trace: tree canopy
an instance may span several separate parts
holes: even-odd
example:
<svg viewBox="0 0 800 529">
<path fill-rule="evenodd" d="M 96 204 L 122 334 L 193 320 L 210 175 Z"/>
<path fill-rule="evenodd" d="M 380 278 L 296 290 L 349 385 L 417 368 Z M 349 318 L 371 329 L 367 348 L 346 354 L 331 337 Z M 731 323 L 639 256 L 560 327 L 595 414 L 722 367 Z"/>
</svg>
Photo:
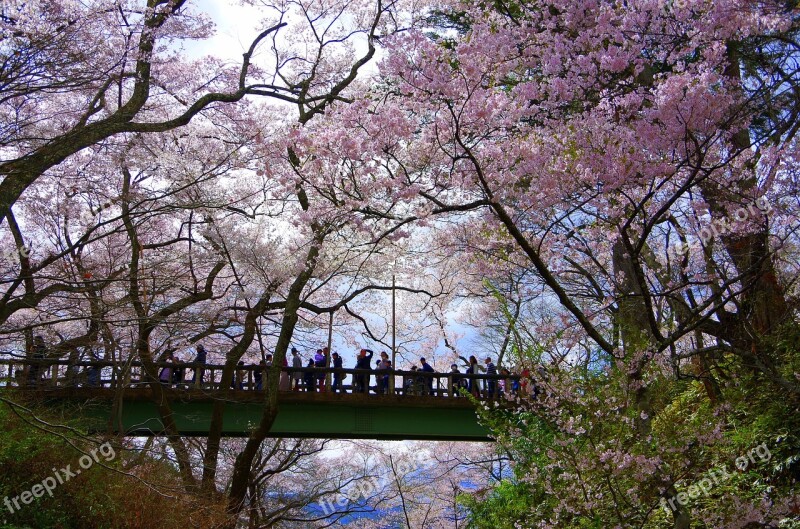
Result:
<svg viewBox="0 0 800 529">
<path fill-rule="evenodd" d="M 181 46 L 212 34 L 212 20 L 187 0 L 6 2 L 0 13 L 0 269 L 0 342 L 7 355 L 33 355 L 35 335 L 44 335 L 52 358 L 97 353 L 108 359 L 141 361 L 168 434 L 167 443 L 185 493 L 225 503 L 228 527 L 261 517 L 247 507 L 255 495 L 269 497 L 269 486 L 253 478 L 280 403 L 277 373 L 293 343 L 312 343 L 335 322 L 353 347 L 366 341 L 391 347 L 380 303 L 396 275 L 410 315 L 401 353 L 434 352 L 448 362 L 479 346 L 459 342 L 453 321 L 476 327 L 503 365 L 528 376 L 540 392 L 513 411 L 481 411 L 513 466 L 484 489 L 442 494 L 462 506 L 472 527 L 797 527 L 800 379 L 798 299 L 798 164 L 796 131 L 800 125 L 798 11 L 793 2 L 736 0 L 539 0 L 480 2 L 348 2 L 343 0 L 249 1 L 265 18 L 236 66 L 214 57 L 188 59 Z M 164 352 L 205 343 L 226 367 L 209 437 L 200 444 L 179 436 L 171 420 L 171 399 L 158 382 L 156 362 Z M 268 351 L 275 357 L 261 419 L 224 469 L 222 429 L 228 388 L 239 361 L 263 359 Z M 732 469 L 743 455 L 750 463 L 708 486 L 716 468 Z M 423 487 L 414 504 L 434 492 Z"/>
</svg>

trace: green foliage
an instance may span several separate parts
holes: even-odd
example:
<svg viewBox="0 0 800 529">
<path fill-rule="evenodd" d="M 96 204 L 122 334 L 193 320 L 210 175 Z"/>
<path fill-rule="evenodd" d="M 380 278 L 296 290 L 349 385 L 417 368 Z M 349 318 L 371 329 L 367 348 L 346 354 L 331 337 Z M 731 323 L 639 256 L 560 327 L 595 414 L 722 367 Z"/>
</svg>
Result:
<svg viewBox="0 0 800 529">
<path fill-rule="evenodd" d="M 66 421 L 51 409 L 18 407 L 5 402 L 0 403 L 0 501 L 7 497 L 11 503 L 16 497 L 21 508 L 11 513 L 7 505 L 0 504 L 0 529 L 35 528 L 85 529 L 198 527 L 215 527 L 220 519 L 221 506 L 208 502 L 201 507 L 183 493 L 175 471 L 170 465 L 145 457 L 136 458 L 136 464 L 132 464 L 125 447 L 110 439 L 108 447 L 113 447 L 113 457 L 108 449 L 95 452 L 96 458 L 90 467 L 82 469 L 79 463 L 81 457 L 100 447 L 106 440 L 86 435 L 77 423 Z M 52 496 L 46 492 L 27 505 L 22 502 L 21 495 L 46 479 L 54 476 L 68 466 L 75 475 L 52 488 Z"/>
<path fill-rule="evenodd" d="M 468 529 L 516 529 L 517 523 L 525 521 L 531 512 L 536 510 L 537 495 L 530 484 L 514 479 L 510 480 L 503 480 L 483 497 L 464 494 L 458 500 L 471 511 L 467 524 Z"/>
<path fill-rule="evenodd" d="M 494 405 L 480 411 L 481 421 L 491 429 L 501 447 L 514 460 L 514 474 L 491 489 L 461 499 L 472 515 L 469 519 L 471 528 L 529 526 L 552 520 L 562 496 L 579 487 L 585 488 L 594 499 L 591 509 L 575 512 L 567 524 L 563 515 L 558 526 L 575 528 L 606 527 L 615 520 L 616 513 L 627 510 L 640 518 L 624 517 L 642 528 L 655 528 L 673 525 L 673 514 L 660 503 L 671 496 L 636 463 L 620 472 L 619 467 L 625 460 L 657 462 L 653 468 L 673 482 L 676 493 L 689 494 L 707 488 L 685 502 L 694 528 L 709 529 L 725 524 L 744 509 L 762 504 L 764 498 L 790 498 L 800 479 L 800 416 L 792 399 L 760 374 L 756 375 L 735 355 L 716 357 L 717 372 L 726 374 L 720 382 L 721 400 L 711 399 L 702 381 L 687 377 L 675 378 L 668 372 L 653 370 L 645 375 L 653 413 L 649 435 L 643 439 L 632 426 L 638 417 L 631 390 L 625 383 L 626 372 L 612 367 L 602 370 L 575 369 L 552 374 L 558 386 L 570 396 L 553 409 L 525 405 L 515 411 Z M 790 328 L 773 337 L 775 354 L 789 364 L 797 360 L 796 336 Z M 780 527 L 800 527 L 800 517 L 783 518 Z M 610 454 L 608 461 L 598 461 L 603 454 Z M 574 419 L 571 428 L 565 428 L 565 423 Z M 686 372 L 691 373 L 692 365 L 685 365 Z"/>
</svg>

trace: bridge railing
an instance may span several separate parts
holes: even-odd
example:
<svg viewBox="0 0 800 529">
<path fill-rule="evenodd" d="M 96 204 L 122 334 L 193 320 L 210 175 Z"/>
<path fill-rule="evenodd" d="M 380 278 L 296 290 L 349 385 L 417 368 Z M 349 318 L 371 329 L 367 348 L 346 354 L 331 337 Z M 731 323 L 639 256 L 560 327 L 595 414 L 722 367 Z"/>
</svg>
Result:
<svg viewBox="0 0 800 529">
<path fill-rule="evenodd" d="M 389 377 L 395 377 L 395 394 L 410 396 L 459 397 L 465 391 L 480 399 L 533 395 L 537 392 L 533 380 L 513 374 L 497 375 L 444 372 L 405 371 L 392 369 L 376 370 L 312 367 L 280 367 L 279 391 L 329 392 L 389 394 Z M 112 361 L 108 360 L 74 361 L 64 359 L 0 358 L 0 387 L 13 387 L 42 390 L 70 387 L 98 388 L 145 387 L 156 382 L 175 389 L 221 390 L 224 365 L 187 362 L 153 362 L 157 375 L 155 379 L 146 374 L 143 364 L 137 361 Z M 268 385 L 272 366 L 252 365 L 236 366 L 229 388 L 234 391 L 264 391 Z M 329 385 L 327 378 L 328 373 L 332 381 Z"/>
</svg>

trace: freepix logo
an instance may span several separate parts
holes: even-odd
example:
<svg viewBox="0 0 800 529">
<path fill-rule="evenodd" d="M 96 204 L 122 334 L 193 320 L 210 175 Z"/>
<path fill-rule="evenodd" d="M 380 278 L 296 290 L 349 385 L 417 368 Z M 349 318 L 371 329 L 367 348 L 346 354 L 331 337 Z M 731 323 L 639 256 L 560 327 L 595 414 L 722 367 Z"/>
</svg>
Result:
<svg viewBox="0 0 800 529">
<path fill-rule="evenodd" d="M 709 494 L 714 487 L 731 478 L 732 474 L 724 466 L 720 468 L 715 468 L 708 472 L 699 482 L 688 487 L 687 492 L 681 492 L 669 498 L 661 498 L 661 506 L 668 512 L 673 512 L 677 510 L 682 506 L 688 504 L 690 501 Z M 752 449 L 745 455 L 739 456 L 735 461 L 735 465 L 738 470 L 742 472 L 746 471 L 750 466 L 756 463 L 756 456 L 761 463 L 771 460 L 772 455 L 765 442 L 762 444 Z"/>
<path fill-rule="evenodd" d="M 736 231 L 737 227 L 744 222 L 754 220 L 771 212 L 772 207 L 768 200 L 764 197 L 760 197 L 753 202 L 736 210 L 728 217 L 713 220 L 701 229 L 698 234 L 698 240 L 692 243 L 688 243 L 676 244 L 670 248 L 670 253 L 674 256 L 679 258 L 691 252 L 700 250 L 716 238 L 727 235 Z"/>
<path fill-rule="evenodd" d="M 319 501 L 318 503 L 326 517 L 344 508 L 350 503 L 356 503 L 367 500 L 375 494 L 385 489 L 388 481 L 377 477 L 360 479 L 351 486 L 338 494 L 332 499 Z M 420 470 L 424 465 L 428 457 L 424 452 L 417 452 L 410 461 L 399 461 L 393 471 L 399 476 L 406 476 Z"/>
<path fill-rule="evenodd" d="M 107 442 L 81 456 L 78 461 L 79 468 L 73 470 L 71 464 L 59 470 L 53 467 L 53 475 L 45 478 L 39 483 L 35 484 L 28 490 L 24 491 L 18 495 L 11 497 L 6 496 L 3 501 L 9 512 L 13 514 L 21 509 L 25 505 L 30 505 L 34 499 L 43 497 L 46 492 L 51 498 L 55 489 L 81 474 L 82 470 L 87 470 L 100 461 L 100 456 L 108 463 L 116 457 L 115 449 Z"/>
</svg>

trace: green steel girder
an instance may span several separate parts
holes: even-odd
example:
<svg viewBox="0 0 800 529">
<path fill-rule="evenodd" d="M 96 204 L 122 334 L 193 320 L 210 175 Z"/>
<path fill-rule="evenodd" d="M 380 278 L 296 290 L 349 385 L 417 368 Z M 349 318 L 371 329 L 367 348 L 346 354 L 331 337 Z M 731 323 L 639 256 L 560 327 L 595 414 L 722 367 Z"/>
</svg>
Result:
<svg viewBox="0 0 800 529">
<path fill-rule="evenodd" d="M 406 396 L 387 396 L 317 393 L 281 393 L 279 397 L 279 411 L 270 433 L 271 437 L 356 438 L 395 440 L 439 440 L 490 441 L 488 430 L 478 422 L 474 406 L 465 398 Z M 89 428 L 96 431 L 107 431 L 132 436 L 163 435 L 163 429 L 158 410 L 149 389 L 126 390 L 116 401 L 122 405 L 115 409 L 115 391 L 107 389 L 74 388 L 37 392 L 51 405 L 69 407 L 63 413 L 78 414 L 88 420 Z M 187 436 L 204 436 L 208 433 L 216 391 L 168 390 L 173 415 L 179 434 Z M 223 423 L 223 436 L 247 436 L 251 428 L 260 421 L 264 398 L 262 392 L 231 392 L 226 400 Z"/>
</svg>

